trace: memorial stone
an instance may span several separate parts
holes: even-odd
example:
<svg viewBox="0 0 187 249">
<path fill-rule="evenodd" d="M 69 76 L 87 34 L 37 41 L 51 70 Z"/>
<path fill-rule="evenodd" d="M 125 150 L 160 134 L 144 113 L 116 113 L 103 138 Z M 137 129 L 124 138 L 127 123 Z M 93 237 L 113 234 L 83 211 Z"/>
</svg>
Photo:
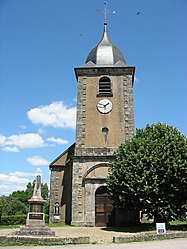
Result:
<svg viewBox="0 0 187 249">
<path fill-rule="evenodd" d="M 49 229 L 51 228 L 45 227 L 45 214 L 43 210 L 44 210 L 44 205 L 46 201 L 42 198 L 41 193 L 41 176 L 37 175 L 39 176 L 36 176 L 35 184 L 32 198 L 28 200 L 29 206 L 29 211 L 27 215 L 26 224 L 26 226 L 22 227 L 21 226 L 19 231 L 16 231 L 16 235 L 39 235 L 54 236 L 55 234 L 54 232 Z"/>
</svg>

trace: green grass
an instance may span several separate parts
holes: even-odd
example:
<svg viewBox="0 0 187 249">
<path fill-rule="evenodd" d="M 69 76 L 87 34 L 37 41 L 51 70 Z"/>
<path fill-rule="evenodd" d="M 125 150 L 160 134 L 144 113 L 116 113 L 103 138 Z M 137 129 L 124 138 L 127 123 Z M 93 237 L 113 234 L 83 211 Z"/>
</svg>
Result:
<svg viewBox="0 0 187 249">
<path fill-rule="evenodd" d="M 169 230 L 174 231 L 187 231 L 187 219 L 183 220 L 185 221 L 181 221 L 175 220 L 176 221 L 171 221 L 169 225 Z"/>
<path fill-rule="evenodd" d="M 187 219 L 183 221 L 175 220 L 170 222 L 170 225 L 187 225 Z"/>
<path fill-rule="evenodd" d="M 46 226 L 51 227 L 68 227 L 70 226 L 64 223 L 56 223 L 50 224 L 46 223 Z M 9 229 L 20 228 L 20 226 L 25 226 L 23 225 L 10 225 L 4 226 L 5 225 L 1 226 L 0 225 L 0 229 Z"/>
<path fill-rule="evenodd" d="M 46 226 L 53 227 L 69 227 L 71 226 L 64 223 L 52 223 L 50 224 L 46 224 Z"/>
<path fill-rule="evenodd" d="M 3 248 L 6 246 L 52 246 L 65 245 L 65 243 L 59 242 L 52 242 L 46 243 L 48 242 L 44 243 L 28 243 L 30 244 L 21 242 L 15 241 L 17 242 L 0 242 L 0 247 L 4 247 Z"/>
<path fill-rule="evenodd" d="M 0 225 L 0 229 L 10 229 L 19 228 L 21 225 L 10 225 L 4 226 L 5 225 L 1 226 Z M 22 226 L 23 226 L 24 225 L 22 225 Z"/>
</svg>

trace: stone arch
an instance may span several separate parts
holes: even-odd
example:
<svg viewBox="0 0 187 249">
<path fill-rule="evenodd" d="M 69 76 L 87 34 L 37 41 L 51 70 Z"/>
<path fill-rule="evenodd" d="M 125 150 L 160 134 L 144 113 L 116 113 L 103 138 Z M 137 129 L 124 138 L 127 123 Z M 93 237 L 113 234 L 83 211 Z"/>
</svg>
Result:
<svg viewBox="0 0 187 249">
<path fill-rule="evenodd" d="M 85 179 L 94 179 L 92 180 L 97 179 L 105 179 L 107 175 L 108 171 L 109 163 L 107 162 L 103 162 L 105 163 L 99 163 L 94 165 L 89 169 L 87 170 L 83 176 L 82 185 L 84 188 L 85 184 Z M 100 176 L 98 170 L 99 169 L 101 169 L 102 167 L 103 169 L 105 168 L 107 169 L 102 171 L 104 172 L 100 172 Z M 93 173 L 95 173 L 95 177 L 94 175 Z M 91 174 L 92 172 L 92 176 Z"/>
<path fill-rule="evenodd" d="M 106 178 L 108 174 L 109 163 L 107 162 L 102 162 L 93 165 L 89 167 L 83 176 L 82 181 L 82 194 L 83 198 L 82 207 L 84 211 L 84 218 L 87 222 L 87 225 L 94 226 L 95 226 L 95 193 L 98 188 L 104 185 L 106 186 Z"/>
</svg>

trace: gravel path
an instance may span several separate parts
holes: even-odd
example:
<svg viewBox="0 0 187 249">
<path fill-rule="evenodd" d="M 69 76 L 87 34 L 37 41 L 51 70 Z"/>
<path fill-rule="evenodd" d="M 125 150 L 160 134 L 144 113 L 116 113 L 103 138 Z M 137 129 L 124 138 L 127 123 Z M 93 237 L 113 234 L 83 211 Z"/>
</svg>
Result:
<svg viewBox="0 0 187 249">
<path fill-rule="evenodd" d="M 133 234 L 131 233 L 117 232 L 113 231 L 109 231 L 104 228 L 92 227 L 71 227 L 69 228 L 58 228 L 52 229 L 56 231 L 55 232 L 56 236 L 63 237 L 70 237 L 85 236 L 89 236 L 90 238 L 90 242 L 93 243 L 95 242 L 100 243 L 112 243 L 113 241 L 113 236 L 128 235 Z"/>
</svg>

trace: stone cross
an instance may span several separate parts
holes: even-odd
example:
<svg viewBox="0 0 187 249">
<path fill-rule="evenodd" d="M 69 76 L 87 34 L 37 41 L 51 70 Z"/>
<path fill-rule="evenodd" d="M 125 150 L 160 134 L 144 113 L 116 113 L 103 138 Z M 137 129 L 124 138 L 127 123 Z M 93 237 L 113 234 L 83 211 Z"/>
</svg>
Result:
<svg viewBox="0 0 187 249">
<path fill-rule="evenodd" d="M 38 175 L 36 177 L 34 189 L 33 194 L 33 196 L 40 197 L 41 197 L 41 177 L 42 176 Z"/>
</svg>

